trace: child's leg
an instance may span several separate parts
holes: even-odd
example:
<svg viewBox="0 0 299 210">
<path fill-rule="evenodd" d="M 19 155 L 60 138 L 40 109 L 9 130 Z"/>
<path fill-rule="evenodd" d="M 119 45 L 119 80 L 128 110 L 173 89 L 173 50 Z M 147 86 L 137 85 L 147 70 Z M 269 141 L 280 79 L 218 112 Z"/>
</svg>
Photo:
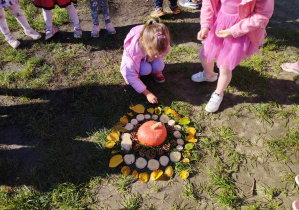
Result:
<svg viewBox="0 0 299 210">
<path fill-rule="evenodd" d="M 4 36 L 7 37 L 9 34 L 10 36 L 10 31 L 8 27 L 5 15 L 5 12 L 4 8 L 0 8 L 0 29 Z"/>
<path fill-rule="evenodd" d="M 163 6 L 163 0 L 155 0 L 154 3 L 156 8 L 164 7 Z"/>
<path fill-rule="evenodd" d="M 15 4 L 13 5 L 8 7 L 8 8 L 13 16 L 14 16 L 21 25 L 25 31 L 27 31 L 31 29 L 31 28 L 24 14 L 20 8 L 19 4 Z"/>
<path fill-rule="evenodd" d="M 90 5 L 91 13 L 92 17 L 93 25 L 99 26 L 98 11 L 99 4 L 98 0 L 90 0 Z"/>
<path fill-rule="evenodd" d="M 74 27 L 80 27 L 80 22 L 75 8 L 73 4 L 72 4 L 68 6 L 67 5 L 66 9 L 68 13 L 74 24 Z"/>
<path fill-rule="evenodd" d="M 171 6 L 173 7 L 177 5 L 177 0 L 170 0 Z"/>
<path fill-rule="evenodd" d="M 43 16 L 46 24 L 46 28 L 52 28 L 53 24 L 52 26 L 52 15 L 53 17 L 52 12 L 52 10 L 47 10 L 43 9 Z"/>
<path fill-rule="evenodd" d="M 200 60 L 204 70 L 204 74 L 206 77 L 210 77 L 214 75 L 214 61 L 212 61 L 208 63 L 206 58 L 204 57 L 200 57 Z"/>
<path fill-rule="evenodd" d="M 217 80 L 218 74 L 216 73 L 214 73 L 214 61 L 208 62 L 207 61 L 206 57 L 205 57 L 202 55 L 200 55 L 201 64 L 202 64 L 204 70 L 203 72 L 199 72 L 195 74 L 191 77 L 192 81 L 197 82 L 213 82 Z"/>
<path fill-rule="evenodd" d="M 165 66 L 165 64 L 162 58 L 158 57 L 160 58 L 155 59 L 151 64 L 152 68 L 152 73 L 161 72 L 162 72 Z"/>
<path fill-rule="evenodd" d="M 103 16 L 104 19 L 106 24 L 111 23 L 111 22 L 109 14 L 109 8 L 108 1 L 106 0 L 99 0 L 100 6 L 101 4 L 101 9 Z"/>
<path fill-rule="evenodd" d="M 141 63 L 140 68 L 140 72 L 139 72 L 141 76 L 149 75 L 152 71 L 152 67 L 150 63 L 147 62 L 142 60 Z"/>
<path fill-rule="evenodd" d="M 223 95 L 225 89 L 226 89 L 230 82 L 232 78 L 232 71 L 228 69 L 224 68 L 220 68 L 220 75 L 218 79 L 217 87 L 215 91 L 215 93 L 220 94 L 218 95 Z"/>
</svg>

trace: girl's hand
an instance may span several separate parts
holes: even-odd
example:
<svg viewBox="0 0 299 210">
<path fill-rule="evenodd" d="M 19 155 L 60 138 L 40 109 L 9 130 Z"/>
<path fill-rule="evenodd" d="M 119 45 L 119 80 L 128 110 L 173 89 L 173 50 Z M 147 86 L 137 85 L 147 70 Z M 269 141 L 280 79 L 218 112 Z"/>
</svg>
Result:
<svg viewBox="0 0 299 210">
<path fill-rule="evenodd" d="M 216 31 L 216 35 L 220 38 L 225 38 L 233 36 L 232 35 L 232 33 L 230 29 L 225 29 L 227 30 L 220 30 Z"/>
<path fill-rule="evenodd" d="M 157 97 L 152 93 L 150 91 L 146 90 L 144 91 L 143 92 L 143 93 L 147 98 L 148 101 L 153 104 L 154 103 L 158 103 Z"/>
<path fill-rule="evenodd" d="M 209 28 L 205 27 L 203 28 L 198 32 L 197 39 L 202 41 L 203 40 L 207 38 L 209 30 Z"/>
</svg>

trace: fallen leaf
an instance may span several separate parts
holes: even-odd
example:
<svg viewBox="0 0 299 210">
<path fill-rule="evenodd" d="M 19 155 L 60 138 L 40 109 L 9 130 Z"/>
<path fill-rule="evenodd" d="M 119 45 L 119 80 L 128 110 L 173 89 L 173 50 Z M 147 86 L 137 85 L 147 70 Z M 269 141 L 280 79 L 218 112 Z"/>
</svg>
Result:
<svg viewBox="0 0 299 210">
<path fill-rule="evenodd" d="M 189 176 L 189 172 L 185 171 L 181 171 L 180 176 L 181 179 L 187 179 Z"/>
<path fill-rule="evenodd" d="M 185 158 L 181 161 L 185 163 L 190 163 L 190 160 L 187 158 Z"/>
<path fill-rule="evenodd" d="M 115 143 L 115 141 L 109 140 L 110 141 L 106 142 L 106 147 L 109 148 L 109 149 L 114 147 Z"/>
<path fill-rule="evenodd" d="M 129 175 L 131 171 L 129 166 L 123 166 L 121 169 L 121 171 L 124 176 L 128 176 Z"/>
<path fill-rule="evenodd" d="M 155 114 L 160 115 L 162 111 L 163 110 L 159 107 L 158 107 L 156 108 L 155 109 Z"/>
<path fill-rule="evenodd" d="M 194 145 L 193 143 L 189 143 L 185 145 L 185 149 L 189 150 L 193 149 Z"/>
<path fill-rule="evenodd" d="M 173 168 L 171 167 L 173 166 L 169 166 L 165 169 L 165 173 L 164 174 L 169 177 L 172 177 L 174 172 Z"/>
<path fill-rule="evenodd" d="M 123 125 L 125 125 L 129 122 L 127 116 L 125 115 L 121 118 L 120 119 L 120 123 Z"/>
<path fill-rule="evenodd" d="M 158 169 L 159 170 L 154 170 L 151 174 L 150 180 L 151 178 L 151 180 L 155 180 L 159 179 L 159 176 L 160 178 L 163 174 L 163 171 Z"/>
<path fill-rule="evenodd" d="M 137 106 L 130 106 L 129 108 L 135 112 L 138 113 L 144 113 L 145 111 L 145 107 L 143 105 L 139 104 L 135 105 Z"/>
<path fill-rule="evenodd" d="M 193 127 L 188 127 L 185 131 L 189 134 L 193 136 L 195 135 L 196 131 L 197 130 Z"/>
<path fill-rule="evenodd" d="M 183 153 L 183 157 L 186 158 L 192 157 L 191 156 L 191 155 L 189 151 L 184 151 Z"/>
<path fill-rule="evenodd" d="M 139 175 L 137 171 L 135 169 L 132 173 L 132 176 L 136 179 L 138 179 L 138 175 Z"/>
<path fill-rule="evenodd" d="M 148 108 L 147 111 L 148 112 L 151 114 L 153 114 L 155 110 L 154 108 Z"/>
<path fill-rule="evenodd" d="M 141 183 L 145 183 L 148 182 L 149 178 L 149 174 L 146 172 L 141 173 L 139 174 L 139 178 Z"/>
<path fill-rule="evenodd" d="M 134 114 L 130 112 L 131 113 L 127 113 L 127 115 L 133 117 L 134 115 Z"/>
<path fill-rule="evenodd" d="M 190 135 L 188 137 L 187 136 L 185 140 L 191 143 L 196 143 L 197 141 L 196 137 L 195 139 L 194 136 Z"/>
<path fill-rule="evenodd" d="M 164 112 L 165 110 L 165 114 L 171 114 L 171 113 L 173 110 L 169 107 L 165 107 Z"/>
<path fill-rule="evenodd" d="M 119 134 L 115 132 L 113 132 L 107 136 L 107 139 L 111 141 L 119 141 Z"/>
<path fill-rule="evenodd" d="M 110 154 L 114 154 L 120 152 L 116 150 L 114 150 L 110 152 L 112 153 Z"/>
<path fill-rule="evenodd" d="M 115 155 L 110 159 L 109 163 L 109 167 L 112 168 L 114 168 L 118 166 L 119 164 L 123 162 L 123 160 L 122 155 Z"/>
<path fill-rule="evenodd" d="M 189 118 L 182 118 L 179 120 L 179 124 L 182 125 L 186 125 L 190 123 L 191 122 L 187 119 Z"/>
</svg>

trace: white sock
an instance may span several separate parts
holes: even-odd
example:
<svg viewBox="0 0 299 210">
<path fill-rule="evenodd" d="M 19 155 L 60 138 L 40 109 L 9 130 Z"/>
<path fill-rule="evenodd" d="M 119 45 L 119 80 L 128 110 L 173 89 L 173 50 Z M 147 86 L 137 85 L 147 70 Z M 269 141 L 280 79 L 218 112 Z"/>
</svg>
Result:
<svg viewBox="0 0 299 210">
<path fill-rule="evenodd" d="M 43 9 L 43 14 L 46 25 L 46 28 L 52 28 L 53 24 L 52 26 L 52 15 L 53 17 L 52 12 L 52 10 L 47 10 Z"/>
<path fill-rule="evenodd" d="M 80 25 L 79 19 L 75 8 L 72 3 L 71 5 L 67 6 L 66 9 L 68 13 L 74 24 L 74 28 L 75 27 L 81 26 Z"/>
<path fill-rule="evenodd" d="M 10 30 L 9 30 L 5 16 L 5 12 L 4 8 L 0 8 L 0 29 L 2 33 L 3 33 L 6 38 L 7 38 L 8 35 L 10 35 Z"/>
<path fill-rule="evenodd" d="M 8 8 L 13 16 L 14 16 L 21 25 L 22 26 L 25 31 L 26 29 L 26 31 L 31 29 L 31 28 L 24 14 L 20 8 L 19 4 L 15 4 L 9 7 Z"/>
</svg>

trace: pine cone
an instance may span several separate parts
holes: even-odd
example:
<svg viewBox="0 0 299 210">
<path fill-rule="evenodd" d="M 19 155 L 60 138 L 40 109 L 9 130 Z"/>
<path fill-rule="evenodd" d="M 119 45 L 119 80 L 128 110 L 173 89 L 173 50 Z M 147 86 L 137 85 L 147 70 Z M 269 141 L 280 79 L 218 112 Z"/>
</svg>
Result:
<svg viewBox="0 0 299 210">
<path fill-rule="evenodd" d="M 146 154 L 146 156 L 148 159 L 152 159 L 156 157 L 156 151 L 153 149 L 149 149 Z"/>
<path fill-rule="evenodd" d="M 143 148 L 139 150 L 139 154 L 141 157 L 145 157 L 146 153 L 146 150 L 147 149 Z"/>
<path fill-rule="evenodd" d="M 137 132 L 132 132 L 131 135 L 131 140 L 133 141 L 138 140 L 137 136 Z"/>
<path fill-rule="evenodd" d="M 171 140 L 170 142 L 171 146 L 176 147 L 177 143 L 177 141 L 175 140 Z"/>
<path fill-rule="evenodd" d="M 141 125 L 142 124 L 137 124 L 134 126 L 134 130 L 136 130 L 137 131 Z"/>
<path fill-rule="evenodd" d="M 157 152 L 159 156 L 160 156 L 164 154 L 164 152 L 163 148 L 159 148 Z"/>
<path fill-rule="evenodd" d="M 137 143 L 133 144 L 133 148 L 136 152 L 137 151 L 140 149 L 140 145 L 137 141 Z"/>
<path fill-rule="evenodd" d="M 173 126 L 169 125 L 167 125 L 166 128 L 168 133 L 174 133 L 175 130 Z"/>
<path fill-rule="evenodd" d="M 168 152 L 170 149 L 170 145 L 166 144 L 164 144 L 163 147 L 162 147 L 165 152 Z"/>
</svg>

